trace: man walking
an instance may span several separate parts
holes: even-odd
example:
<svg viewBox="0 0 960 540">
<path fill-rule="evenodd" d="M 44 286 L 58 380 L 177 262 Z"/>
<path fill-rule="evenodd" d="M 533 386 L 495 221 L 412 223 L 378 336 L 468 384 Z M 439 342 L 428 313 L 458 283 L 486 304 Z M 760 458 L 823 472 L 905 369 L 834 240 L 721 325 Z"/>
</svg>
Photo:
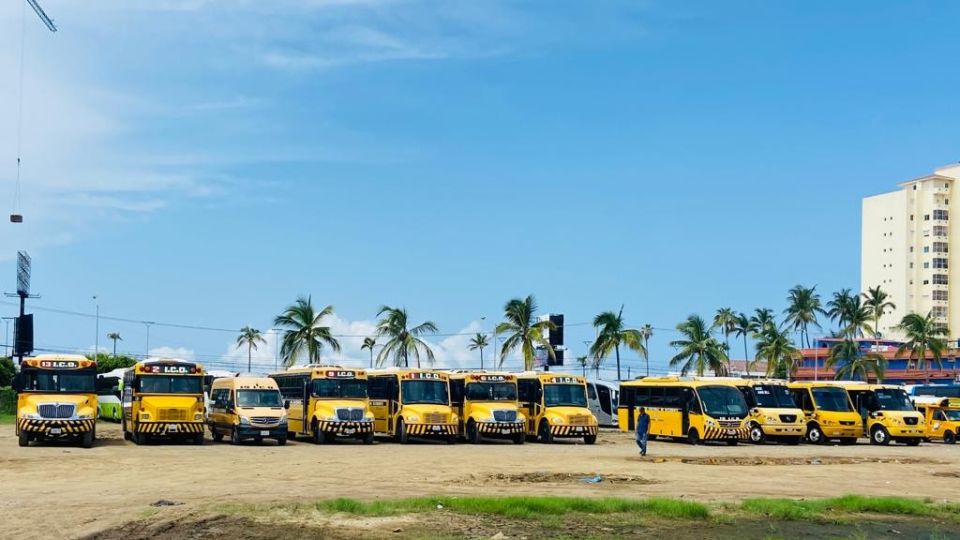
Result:
<svg viewBox="0 0 960 540">
<path fill-rule="evenodd" d="M 639 410 L 639 414 L 636 423 L 636 441 L 640 449 L 640 455 L 645 456 L 647 452 L 647 445 L 650 417 L 642 406 Z"/>
</svg>

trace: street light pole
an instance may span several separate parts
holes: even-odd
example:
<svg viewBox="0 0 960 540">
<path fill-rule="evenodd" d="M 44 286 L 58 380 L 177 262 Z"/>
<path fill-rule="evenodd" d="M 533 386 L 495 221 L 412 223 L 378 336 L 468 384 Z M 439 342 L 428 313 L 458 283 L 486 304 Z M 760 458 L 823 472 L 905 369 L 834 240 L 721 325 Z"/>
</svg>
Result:
<svg viewBox="0 0 960 540">
<path fill-rule="evenodd" d="M 16 319 L 13 317 L 3 317 L 5 324 L 5 342 L 4 340 L 6 356 L 12 358 L 11 354 L 12 348 L 10 344 L 9 337 L 9 329 L 10 321 Z"/>
<path fill-rule="evenodd" d="M 99 347 L 99 303 L 98 298 L 95 294 L 92 298 L 96 303 L 95 328 L 95 340 L 94 357 L 94 361 L 98 361 Z"/>
<path fill-rule="evenodd" d="M 154 322 L 150 321 L 145 321 L 144 323 L 146 327 L 146 353 L 144 359 L 149 358 L 150 344 L 150 329 Z"/>
</svg>

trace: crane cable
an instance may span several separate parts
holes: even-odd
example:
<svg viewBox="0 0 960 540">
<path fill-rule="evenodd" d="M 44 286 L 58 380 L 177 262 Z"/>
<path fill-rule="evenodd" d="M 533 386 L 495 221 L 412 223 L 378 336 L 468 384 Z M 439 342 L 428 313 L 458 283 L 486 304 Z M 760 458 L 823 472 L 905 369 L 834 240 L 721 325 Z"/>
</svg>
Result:
<svg viewBox="0 0 960 540">
<path fill-rule="evenodd" d="M 15 187 L 12 214 L 18 214 L 20 209 L 21 195 L 21 177 L 22 143 L 23 105 L 24 95 L 24 80 L 25 46 L 26 6 L 26 2 L 23 2 L 22 10 L 21 33 L 20 61 L 19 72 L 18 120 L 17 127 L 17 165 Z"/>
</svg>

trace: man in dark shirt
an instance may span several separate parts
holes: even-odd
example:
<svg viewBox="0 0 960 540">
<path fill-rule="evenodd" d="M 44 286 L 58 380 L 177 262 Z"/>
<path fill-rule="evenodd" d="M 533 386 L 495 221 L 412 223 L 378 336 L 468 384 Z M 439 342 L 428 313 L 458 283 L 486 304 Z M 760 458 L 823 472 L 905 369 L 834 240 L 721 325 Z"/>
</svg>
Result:
<svg viewBox="0 0 960 540">
<path fill-rule="evenodd" d="M 640 449 L 640 455 L 645 457 L 647 450 L 647 443 L 650 418 L 642 406 L 639 410 L 639 414 L 636 423 L 636 441 Z"/>
</svg>

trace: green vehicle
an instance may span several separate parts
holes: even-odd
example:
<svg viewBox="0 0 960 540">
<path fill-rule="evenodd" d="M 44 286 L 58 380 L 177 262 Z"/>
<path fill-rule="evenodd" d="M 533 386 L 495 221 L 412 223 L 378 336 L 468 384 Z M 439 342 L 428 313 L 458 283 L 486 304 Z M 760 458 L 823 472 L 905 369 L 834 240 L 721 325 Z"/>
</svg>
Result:
<svg viewBox="0 0 960 540">
<path fill-rule="evenodd" d="M 123 376 L 130 368 L 121 368 L 97 376 L 98 412 L 98 417 L 101 419 L 120 422 L 123 414 L 121 402 L 121 397 L 123 389 Z"/>
</svg>

